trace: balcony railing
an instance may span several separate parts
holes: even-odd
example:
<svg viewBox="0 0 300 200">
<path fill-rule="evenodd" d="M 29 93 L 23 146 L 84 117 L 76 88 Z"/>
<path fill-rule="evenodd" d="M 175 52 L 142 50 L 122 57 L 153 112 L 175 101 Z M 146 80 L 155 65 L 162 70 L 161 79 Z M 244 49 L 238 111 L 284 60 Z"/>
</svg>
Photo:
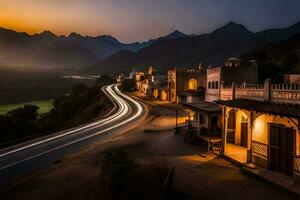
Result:
<svg viewBox="0 0 300 200">
<path fill-rule="evenodd" d="M 265 144 L 260 142 L 254 141 L 252 141 L 252 153 L 256 154 L 265 158 L 269 157 L 268 156 L 268 145 Z"/>
</svg>

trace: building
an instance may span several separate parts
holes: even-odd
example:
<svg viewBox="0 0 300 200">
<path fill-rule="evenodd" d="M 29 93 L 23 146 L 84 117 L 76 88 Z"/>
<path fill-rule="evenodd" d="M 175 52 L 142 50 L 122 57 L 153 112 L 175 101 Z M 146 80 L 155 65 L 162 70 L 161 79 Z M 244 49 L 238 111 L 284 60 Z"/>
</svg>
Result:
<svg viewBox="0 0 300 200">
<path fill-rule="evenodd" d="M 177 96 L 177 102 L 178 104 L 189 103 L 195 103 L 204 101 L 205 95 L 205 88 L 201 87 L 196 90 L 194 89 L 189 89 L 182 93 L 179 93 Z"/>
<path fill-rule="evenodd" d="M 223 122 L 222 133 L 222 153 L 242 163 L 252 163 L 260 167 L 280 173 L 292 177 L 298 177 L 300 172 L 300 119 L 300 85 L 290 84 L 272 84 L 270 80 L 266 80 L 264 85 L 232 85 L 230 93 L 228 89 L 226 98 L 217 102 L 222 106 L 222 118 Z"/>
<path fill-rule="evenodd" d="M 153 85 L 153 96 L 155 99 L 159 99 L 162 100 L 167 101 L 167 89 L 166 84 L 167 86 L 167 80 L 165 75 L 155 75 Z"/>
<path fill-rule="evenodd" d="M 138 82 L 144 80 L 145 76 L 145 73 L 143 72 L 135 72 L 134 76 L 134 80 Z"/>
<path fill-rule="evenodd" d="M 168 82 L 167 80 L 168 88 L 168 100 L 171 102 L 175 103 L 179 103 L 178 100 L 178 95 L 180 94 L 184 94 L 186 91 L 191 90 L 195 91 L 199 90 L 203 90 L 199 88 L 205 88 L 206 84 L 206 71 L 205 67 L 201 66 L 197 68 L 178 67 L 176 68 L 168 71 Z M 196 96 L 198 96 L 197 92 L 192 93 L 191 91 L 190 94 L 196 94 Z"/>
<path fill-rule="evenodd" d="M 192 103 L 186 103 L 182 104 L 187 108 L 187 110 L 189 113 L 190 119 L 194 122 L 193 126 L 196 127 L 198 133 L 202 135 L 201 130 L 205 130 L 205 135 L 217 136 L 221 137 L 222 119 L 221 121 L 222 111 L 221 106 L 218 105 L 214 103 L 210 102 L 200 101 L 202 102 Z"/>
<path fill-rule="evenodd" d="M 135 74 L 136 86 L 136 90 L 146 95 L 152 96 L 153 94 L 153 87 L 155 72 L 154 68 L 151 65 L 148 69 L 147 73 L 141 72 L 136 72 Z"/>
<path fill-rule="evenodd" d="M 226 87 L 231 86 L 233 82 L 237 84 L 241 84 L 245 82 L 248 83 L 257 83 L 258 79 L 257 62 L 254 60 L 244 62 L 236 58 L 230 58 L 225 61 L 224 66 L 217 67 L 213 68 L 209 67 L 207 70 L 207 78 L 205 100 L 208 101 L 215 101 L 220 99 L 220 95 L 221 85 Z"/>
<path fill-rule="evenodd" d="M 257 69 L 257 65 L 256 61 L 252 60 L 245 63 L 238 59 L 234 58 L 230 58 L 225 61 L 224 66 L 212 68 L 213 67 L 208 67 L 206 71 L 206 78 L 203 80 L 206 80 L 205 86 L 196 92 L 196 89 L 192 95 L 190 90 L 183 93 L 178 93 L 178 103 L 182 103 L 188 110 L 190 114 L 196 113 L 196 116 L 202 116 L 200 117 L 195 117 L 196 122 L 201 125 L 209 131 L 212 135 L 216 135 L 211 126 L 213 123 L 216 128 L 216 122 L 219 122 L 222 117 L 221 114 L 221 107 L 212 102 L 222 99 L 222 100 L 227 100 L 232 99 L 234 94 L 232 87 L 240 83 L 246 84 L 245 80 L 249 83 L 256 83 L 258 79 Z M 206 123 L 200 122 L 204 119 Z M 220 127 L 221 123 L 218 123 L 218 127 Z"/>
<path fill-rule="evenodd" d="M 136 90 L 144 94 L 156 98 L 154 99 L 159 99 L 167 101 L 168 97 L 167 82 L 166 76 L 158 74 L 154 67 L 150 66 L 147 71 L 146 73 L 142 72 L 136 72 L 135 74 L 136 86 Z"/>
<path fill-rule="evenodd" d="M 176 68 L 174 69 L 168 70 L 167 75 L 167 91 L 168 89 L 167 94 L 168 94 L 167 96 L 167 100 L 174 103 L 177 102 L 176 91 Z"/>
</svg>

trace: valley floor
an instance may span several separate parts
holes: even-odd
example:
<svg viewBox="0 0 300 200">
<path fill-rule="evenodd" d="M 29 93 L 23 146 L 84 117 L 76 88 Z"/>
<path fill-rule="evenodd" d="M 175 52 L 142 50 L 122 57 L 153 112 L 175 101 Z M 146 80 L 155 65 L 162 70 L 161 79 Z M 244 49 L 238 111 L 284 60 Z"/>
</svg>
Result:
<svg viewBox="0 0 300 200">
<path fill-rule="evenodd" d="M 227 161 L 213 154 L 207 152 L 207 148 L 196 145 L 192 145 L 184 143 L 184 138 L 180 135 L 174 135 L 173 128 L 175 124 L 175 117 L 174 106 L 160 102 L 151 102 L 144 99 L 150 108 L 149 118 L 136 129 L 128 132 L 121 132 L 113 138 L 108 140 L 102 141 L 86 150 L 61 160 L 54 162 L 52 166 L 48 168 L 27 176 L 13 180 L 9 183 L 1 186 L 0 190 L 1 194 L 1 199 L 111 199 L 111 197 L 104 180 L 102 178 L 101 165 L 103 161 L 103 152 L 115 150 L 121 150 L 126 152 L 132 160 L 136 162 L 144 172 L 144 176 L 149 180 L 158 175 L 154 169 L 170 169 L 173 165 L 175 168 L 173 182 L 174 188 L 192 199 L 241 199 L 245 200 L 256 199 L 296 199 L 292 195 L 270 184 L 247 175 L 243 174 L 238 167 Z M 143 192 L 148 195 L 146 199 L 163 199 L 154 197 L 160 193 L 150 185 L 148 188 L 142 188 L 141 191 L 136 188 L 137 192 Z M 184 122 L 184 112 L 181 112 L 180 122 Z M 143 130 L 156 130 L 154 131 L 145 131 Z"/>
</svg>

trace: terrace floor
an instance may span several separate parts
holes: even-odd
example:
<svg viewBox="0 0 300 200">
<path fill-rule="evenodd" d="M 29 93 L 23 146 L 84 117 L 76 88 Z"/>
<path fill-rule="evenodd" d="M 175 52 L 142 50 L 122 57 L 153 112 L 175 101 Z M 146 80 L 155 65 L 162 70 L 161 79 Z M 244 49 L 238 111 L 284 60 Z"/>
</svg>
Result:
<svg viewBox="0 0 300 200">
<path fill-rule="evenodd" d="M 244 164 L 247 163 L 247 149 L 241 146 L 228 143 L 226 145 L 226 151 L 225 155 L 239 162 Z"/>
</svg>

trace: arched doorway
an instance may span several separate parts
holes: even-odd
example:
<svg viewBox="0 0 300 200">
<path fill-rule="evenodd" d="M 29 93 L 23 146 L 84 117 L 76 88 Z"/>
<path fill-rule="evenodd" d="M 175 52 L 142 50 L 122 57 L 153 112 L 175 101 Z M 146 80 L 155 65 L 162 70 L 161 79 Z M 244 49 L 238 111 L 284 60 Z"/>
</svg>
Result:
<svg viewBox="0 0 300 200">
<path fill-rule="evenodd" d="M 197 80 L 193 79 L 191 79 L 190 78 L 189 83 L 188 89 L 195 90 L 197 90 L 198 86 Z"/>
</svg>

